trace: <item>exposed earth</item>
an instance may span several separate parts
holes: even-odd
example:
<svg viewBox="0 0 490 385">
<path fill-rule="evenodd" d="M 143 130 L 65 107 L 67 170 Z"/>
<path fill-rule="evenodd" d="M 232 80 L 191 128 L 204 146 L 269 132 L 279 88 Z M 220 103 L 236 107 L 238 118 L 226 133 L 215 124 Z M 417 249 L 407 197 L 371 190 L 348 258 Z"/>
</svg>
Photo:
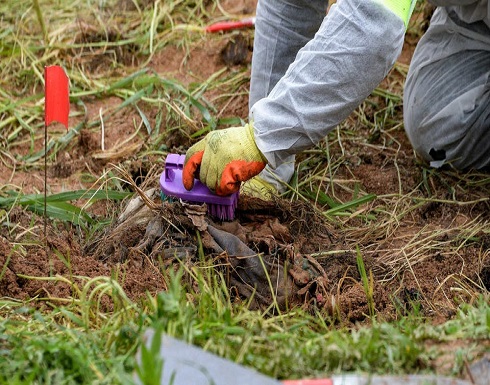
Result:
<svg viewBox="0 0 490 385">
<path fill-rule="evenodd" d="M 0 229 L 0 296 L 29 301 L 39 306 L 53 306 L 74 297 L 75 288 L 59 277 L 65 277 L 81 286 L 90 278 L 100 276 L 117 277 L 128 296 L 135 301 L 166 289 L 169 270 L 181 265 L 201 263 L 197 227 L 204 226 L 199 232 L 205 255 L 227 278 L 236 302 L 248 299 L 256 289 L 251 307 L 267 307 L 275 297 L 280 307 L 304 306 L 348 324 L 367 320 L 371 311 L 359 270 L 357 246 L 362 256 L 373 293 L 374 309 L 380 319 L 394 319 L 415 308 L 438 323 L 451 318 L 460 303 L 471 302 L 490 289 L 490 255 L 488 174 L 460 173 L 450 170 L 431 171 L 416 158 L 401 127 L 384 134 L 367 128 L 358 114 L 353 114 L 344 126 L 355 131 L 364 141 L 333 142 L 329 148 L 331 159 L 343 159 L 333 180 L 324 179 L 335 186 L 336 199 L 347 203 L 353 194 L 343 187 L 358 185 L 365 194 L 376 194 L 377 198 L 357 208 L 367 214 L 335 221 L 321 214 L 326 206 L 313 196 L 306 200 L 277 199 L 270 203 L 242 195 L 234 222 L 221 223 L 197 214 L 189 215 L 179 202 L 162 202 L 158 192 L 126 218 L 119 218 L 130 201 L 116 202 L 101 200 L 86 209 L 97 218 L 112 218 L 111 223 L 92 234 L 75 225 L 48 220 L 45 245 L 43 217 L 18 207 L 11 209 Z M 84 97 L 85 111 L 78 105 L 71 105 L 70 127 L 97 120 L 104 113 L 104 149 L 99 128 L 83 127 L 70 146 L 59 152 L 48 165 L 48 194 L 101 186 L 100 176 L 110 173 L 135 184 L 123 183 L 127 191 L 158 189 L 158 178 L 164 167 L 163 155 L 145 154 L 146 134 L 142 128 L 135 136 L 135 124 L 141 126 L 141 117 L 135 109 L 116 109 L 122 101 L 113 96 L 106 98 Z M 207 79 L 220 70 L 249 73 L 253 34 L 249 30 L 208 36 L 187 49 L 170 45 L 150 58 L 145 68 L 163 77 L 176 79 L 184 85 Z M 0 164 L 2 184 L 20 186 L 23 194 L 44 192 L 44 173 L 42 159 L 37 167 L 26 169 L 21 162 L 13 159 Z M 243 82 L 240 93 L 216 100 L 219 90 L 208 90 L 206 95 L 217 107 L 217 118 L 236 117 L 246 120 L 248 109 L 248 82 Z M 368 215 L 387 208 L 380 203 L 396 194 L 405 195 L 400 204 L 405 205 L 404 216 L 376 225 Z M 399 64 L 381 86 L 398 93 L 401 75 L 409 63 L 417 36 L 407 35 L 407 42 Z M 196 140 L 171 127 L 165 127 L 161 145 L 166 151 L 182 153 Z M 233 15 L 253 15 L 255 0 L 222 1 L 223 8 Z M 83 55 L 88 70 L 95 76 L 108 59 L 102 51 Z M 376 108 L 387 105 L 382 96 L 372 96 L 373 103 L 365 108 L 367 121 L 376 119 Z M 133 64 L 135 73 L 144 59 L 135 52 L 118 52 L 118 59 Z M 259 257 L 248 255 L 249 250 L 260 255 L 275 288 L 272 294 Z M 98 32 L 88 28 L 75 39 L 98 39 Z M 15 149 L 21 155 L 32 151 L 30 142 L 26 141 Z M 55 125 L 50 126 L 49 135 L 60 136 L 65 128 Z M 153 125 L 159 111 L 144 111 Z M 36 150 L 42 150 L 43 139 L 40 135 L 33 144 Z M 234 246 L 223 247 L 222 241 L 235 240 Z M 400 107 L 395 107 L 394 118 L 401 119 Z M 307 161 L 308 152 L 298 157 L 298 162 Z M 306 171 L 306 167 L 299 170 L 299 181 Z M 72 53 L 74 64 L 82 56 Z"/>
</svg>

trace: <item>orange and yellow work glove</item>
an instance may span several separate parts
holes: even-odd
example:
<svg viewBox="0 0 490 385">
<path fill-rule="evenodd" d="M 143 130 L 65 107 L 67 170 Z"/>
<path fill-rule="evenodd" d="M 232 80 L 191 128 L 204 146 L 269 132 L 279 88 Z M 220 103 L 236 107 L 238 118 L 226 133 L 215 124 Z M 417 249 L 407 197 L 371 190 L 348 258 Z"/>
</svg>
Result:
<svg viewBox="0 0 490 385">
<path fill-rule="evenodd" d="M 235 127 L 211 132 L 203 139 L 187 150 L 183 173 L 183 183 L 186 190 L 191 190 L 194 184 L 194 178 L 197 178 L 217 194 L 222 196 L 232 194 L 240 189 L 240 183 L 245 181 L 260 173 L 266 165 L 266 159 L 257 147 L 254 137 L 252 124 L 247 124 L 242 127 Z"/>
</svg>

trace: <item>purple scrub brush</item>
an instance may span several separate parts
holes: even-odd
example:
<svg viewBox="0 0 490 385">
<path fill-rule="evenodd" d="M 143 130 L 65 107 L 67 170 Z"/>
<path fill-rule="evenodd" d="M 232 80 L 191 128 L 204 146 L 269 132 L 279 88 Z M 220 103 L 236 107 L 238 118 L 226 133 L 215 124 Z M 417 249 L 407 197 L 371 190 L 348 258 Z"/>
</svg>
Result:
<svg viewBox="0 0 490 385">
<path fill-rule="evenodd" d="M 168 154 L 166 158 L 165 169 L 160 178 L 160 186 L 162 191 L 167 197 L 178 198 L 191 203 L 206 203 L 210 215 L 219 219 L 230 221 L 234 219 L 236 209 L 238 202 L 238 192 L 228 196 L 219 196 L 210 191 L 207 186 L 196 179 L 193 188 L 189 191 L 184 188 L 182 181 L 182 171 L 185 159 L 185 155 L 172 154 Z"/>
</svg>

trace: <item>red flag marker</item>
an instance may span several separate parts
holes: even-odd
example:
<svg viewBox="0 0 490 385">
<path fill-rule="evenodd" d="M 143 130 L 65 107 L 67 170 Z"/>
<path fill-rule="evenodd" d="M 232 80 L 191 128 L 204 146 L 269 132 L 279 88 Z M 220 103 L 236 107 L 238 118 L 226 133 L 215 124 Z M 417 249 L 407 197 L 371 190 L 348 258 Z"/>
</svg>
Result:
<svg viewBox="0 0 490 385">
<path fill-rule="evenodd" d="M 68 129 L 68 119 L 70 106 L 69 101 L 69 94 L 68 79 L 62 67 L 58 66 L 47 66 L 44 73 L 45 81 L 45 125 L 46 127 L 54 121 L 60 122 L 62 124 Z"/>
</svg>

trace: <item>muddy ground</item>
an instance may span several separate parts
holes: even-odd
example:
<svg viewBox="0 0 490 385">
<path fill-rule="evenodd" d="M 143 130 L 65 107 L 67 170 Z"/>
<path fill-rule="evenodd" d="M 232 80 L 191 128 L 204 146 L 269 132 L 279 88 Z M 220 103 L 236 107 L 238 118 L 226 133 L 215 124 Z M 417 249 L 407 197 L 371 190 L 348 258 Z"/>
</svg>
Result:
<svg viewBox="0 0 490 385">
<path fill-rule="evenodd" d="M 468 177 L 450 171 L 427 175 L 425 166 L 418 161 L 402 129 L 390 132 L 392 142 L 383 150 L 379 144 L 383 139 L 363 126 L 355 113 L 347 122 L 368 140 L 369 145 L 346 142 L 344 147 L 332 146 L 329 153 L 333 159 L 343 157 L 345 163 L 336 176 L 340 185 L 350 180 L 358 181 L 365 193 L 381 196 L 402 192 L 417 198 L 418 205 L 394 224 L 373 235 L 369 223 L 358 220 L 339 222 L 330 221 L 320 214 L 315 203 L 282 199 L 269 203 L 243 196 L 240 200 L 236 219 L 230 223 L 220 223 L 209 218 L 200 233 L 206 255 L 227 278 L 235 300 L 244 301 L 257 289 L 252 307 L 265 307 L 273 300 L 263 270 L 257 267 L 257 258 L 246 255 L 249 250 L 260 254 L 269 274 L 277 284 L 275 295 L 280 306 L 304 306 L 348 323 L 366 320 L 369 308 L 356 261 L 356 246 L 360 246 L 367 271 L 373 273 L 373 296 L 376 313 L 380 319 L 394 319 L 416 307 L 436 322 L 451 318 L 460 302 L 470 302 L 490 288 L 489 236 L 482 232 L 485 226 L 475 227 L 478 231 L 461 239 L 461 228 L 471 228 L 472 223 L 489 224 L 489 204 L 485 176 Z M 0 229 L 0 296 L 20 300 L 32 300 L 40 306 L 54 306 L 74 296 L 73 288 L 57 279 L 46 281 L 38 278 L 64 276 L 82 285 L 88 277 L 117 276 L 128 296 L 135 301 L 166 289 L 169 270 L 183 264 L 201 264 L 196 227 L 180 203 L 163 203 L 158 194 L 151 197 L 151 209 L 144 204 L 127 219 L 117 219 L 128 203 L 100 201 L 88 210 L 99 218 L 112 218 L 111 223 L 93 234 L 73 224 L 47 221 L 47 247 L 44 243 L 43 218 L 15 206 Z M 142 132 L 127 144 L 120 144 L 135 133 L 134 120 L 142 120 L 135 110 L 123 109 L 113 114 L 105 123 L 105 151 L 116 150 L 107 157 L 102 150 L 100 132 L 83 128 L 73 145 L 57 154 L 55 161 L 48 164 L 48 193 L 92 187 L 85 175 L 100 176 L 117 164 L 128 173 L 142 190 L 158 189 L 158 178 L 164 167 L 163 156 L 140 156 L 145 147 L 145 136 Z M 225 66 L 230 71 L 250 71 L 251 33 L 244 32 L 210 37 L 192 46 L 188 53 L 171 45 L 152 57 L 147 67 L 166 77 L 175 78 L 184 84 L 206 79 Z M 2 183 L 18 186 L 24 194 L 44 191 L 44 172 L 42 166 L 26 170 L 13 159 L 0 165 Z M 216 102 L 220 116 L 246 119 L 248 110 L 247 84 L 242 85 L 244 92 Z M 121 102 L 116 97 L 103 99 L 85 98 L 87 122 L 98 119 L 100 111 L 108 111 Z M 183 152 L 193 141 L 168 126 L 164 144 L 173 152 Z M 224 1 L 222 5 L 231 13 L 247 15 L 254 12 L 255 1 Z M 408 66 L 414 45 L 414 36 L 409 36 L 399 63 Z M 417 252 L 413 239 L 430 239 L 440 246 Z M 226 232 L 225 238 L 237 240 L 239 247 L 226 251 L 220 245 L 220 230 Z M 123 52 L 119 59 L 137 65 L 140 59 L 136 53 Z M 92 71 L 96 73 L 107 58 L 102 54 L 93 57 Z M 395 85 L 398 74 L 395 70 L 386 81 L 384 86 Z M 19 155 L 28 153 L 30 142 L 15 148 Z M 71 114 L 70 127 L 83 120 L 78 114 Z M 57 134 L 64 128 L 50 126 L 50 134 Z M 421 181 L 426 177 L 431 200 Z M 147 116 L 154 120 L 158 111 L 147 111 Z M 217 89 L 206 96 L 211 99 L 220 93 Z M 41 138 L 34 143 L 37 150 L 43 146 Z M 342 196 L 344 189 L 338 188 L 338 199 L 350 197 Z M 448 203 L 451 198 L 465 203 L 460 204 Z M 72 111 L 81 112 L 80 107 L 72 104 Z M 374 119 L 375 109 L 367 119 Z M 422 198 L 427 198 L 426 204 L 420 204 Z M 128 184 L 128 191 L 136 190 Z"/>
</svg>

